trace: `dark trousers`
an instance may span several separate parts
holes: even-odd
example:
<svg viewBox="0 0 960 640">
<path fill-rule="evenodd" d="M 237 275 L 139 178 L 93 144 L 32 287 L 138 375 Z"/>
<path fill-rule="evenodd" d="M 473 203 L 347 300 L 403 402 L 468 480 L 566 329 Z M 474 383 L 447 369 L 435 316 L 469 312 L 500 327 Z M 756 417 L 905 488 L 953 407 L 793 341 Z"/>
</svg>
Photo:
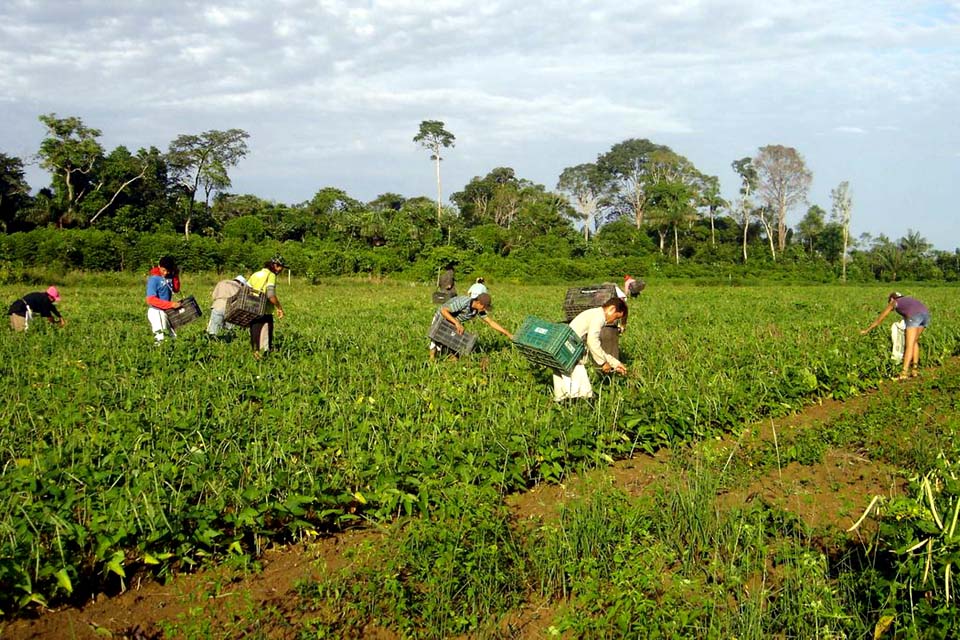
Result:
<svg viewBox="0 0 960 640">
<path fill-rule="evenodd" d="M 620 335 L 619 328 L 613 325 L 607 325 L 602 328 L 600 335 L 601 346 L 606 353 L 619 360 L 620 359 L 619 348 L 619 339 Z"/>
<path fill-rule="evenodd" d="M 268 314 L 257 317 L 249 326 L 251 347 L 255 351 L 267 351 L 272 347 L 274 323 L 272 314 Z M 266 332 L 266 336 L 264 338 L 264 332 Z"/>
</svg>

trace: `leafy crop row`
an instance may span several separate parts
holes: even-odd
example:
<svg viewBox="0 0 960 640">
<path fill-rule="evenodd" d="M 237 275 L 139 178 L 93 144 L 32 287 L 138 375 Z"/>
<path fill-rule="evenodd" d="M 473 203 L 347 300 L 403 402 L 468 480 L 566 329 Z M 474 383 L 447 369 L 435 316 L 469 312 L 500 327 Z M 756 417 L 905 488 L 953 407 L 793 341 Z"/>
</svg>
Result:
<svg viewBox="0 0 960 640">
<path fill-rule="evenodd" d="M 60 307 L 70 322 L 64 331 L 39 324 L 26 335 L 0 334 L 0 377 L 7 387 L 0 401 L 0 608 L 9 612 L 33 602 L 121 587 L 136 571 L 164 572 L 227 554 L 255 554 L 268 542 L 308 536 L 364 518 L 377 520 L 430 511 L 444 504 L 449 486 L 474 485 L 507 493 L 643 450 L 713 434 L 764 415 L 784 413 L 819 396 L 855 395 L 893 372 L 883 334 L 857 335 L 883 305 L 885 291 L 876 288 L 794 287 L 774 290 L 652 285 L 632 307 L 630 327 L 622 342 L 631 376 L 598 379 L 596 401 L 561 407 L 551 401 L 549 376 L 528 364 L 507 340 L 476 322 L 480 351 L 457 362 L 427 360 L 425 334 L 433 309 L 425 286 L 339 282 L 320 286 L 280 283 L 287 318 L 277 323 L 277 350 L 260 363 L 252 359 L 244 335 L 210 342 L 199 323 L 185 327 L 176 343 L 153 348 L 142 301 L 142 282 L 134 280 L 66 290 Z M 517 328 L 526 314 L 559 317 L 562 287 L 494 287 L 495 318 L 506 327 Z M 934 310 L 934 325 L 922 338 L 928 366 L 959 351 L 960 323 L 949 305 L 953 291 L 931 288 L 918 293 Z M 203 300 L 213 281 L 186 279 L 187 292 Z M 22 291 L 0 286 L 0 294 L 11 300 Z"/>
</svg>

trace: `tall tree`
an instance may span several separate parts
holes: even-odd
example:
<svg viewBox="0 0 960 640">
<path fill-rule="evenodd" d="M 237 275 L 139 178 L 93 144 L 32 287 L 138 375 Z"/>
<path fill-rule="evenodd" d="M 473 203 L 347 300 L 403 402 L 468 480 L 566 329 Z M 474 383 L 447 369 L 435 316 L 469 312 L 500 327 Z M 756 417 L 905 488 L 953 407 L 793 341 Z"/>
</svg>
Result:
<svg viewBox="0 0 960 640">
<path fill-rule="evenodd" d="M 716 246 L 716 239 L 715 220 L 717 212 L 729 204 L 721 197 L 719 178 L 716 176 L 711 176 L 706 175 L 701 176 L 699 189 L 700 195 L 700 199 L 699 206 L 706 208 L 710 223 L 711 237 L 711 245 Z"/>
<path fill-rule="evenodd" d="M 599 204 L 603 194 L 602 178 L 595 163 L 585 163 L 576 166 L 565 168 L 560 175 L 558 180 L 557 189 L 571 198 L 575 209 L 583 223 L 584 241 L 589 240 L 590 233 L 596 230 L 597 214 Z"/>
<path fill-rule="evenodd" d="M 776 234 L 775 230 L 776 218 L 776 213 L 771 207 L 764 203 L 762 203 L 751 211 L 751 216 L 759 222 L 767 238 L 772 260 L 776 262 L 777 254 L 775 242 Z"/>
<path fill-rule="evenodd" d="M 804 247 L 812 257 L 814 255 L 815 249 L 819 236 L 824 232 L 825 226 L 825 212 L 819 205 L 812 205 L 808 210 L 805 216 L 797 225 L 796 230 Z"/>
<path fill-rule="evenodd" d="M 89 224 L 93 225 L 101 215 L 108 211 L 118 203 L 118 199 L 127 188 L 145 177 L 152 164 L 158 160 L 156 154 L 152 154 L 144 149 L 140 149 L 137 156 L 132 156 L 125 146 L 118 146 L 110 155 L 103 159 L 94 191 L 97 196 L 95 205 L 97 209 L 89 219 Z M 112 196 L 107 193 L 112 191 Z"/>
<path fill-rule="evenodd" d="M 846 272 L 847 256 L 850 224 L 852 207 L 852 198 L 848 181 L 843 181 L 836 188 L 831 191 L 832 207 L 832 211 L 833 219 L 841 225 L 843 242 L 841 258 L 842 270 L 842 280 L 846 282 Z"/>
<path fill-rule="evenodd" d="M 769 145 L 760 148 L 754 162 L 759 177 L 758 192 L 762 203 L 772 212 L 776 225 L 777 247 L 781 252 L 786 248 L 787 234 L 787 212 L 796 205 L 805 202 L 812 179 L 812 173 L 808 170 L 802 157 L 795 148 L 779 145 Z"/>
<path fill-rule="evenodd" d="M 230 186 L 227 170 L 236 165 L 245 157 L 248 151 L 247 140 L 249 134 L 241 129 L 234 128 L 225 131 L 210 130 L 198 135 L 180 135 L 170 143 L 167 158 L 172 178 L 183 188 L 186 195 L 186 211 L 184 227 L 185 236 L 189 238 L 195 200 L 198 189 L 203 185 L 205 192 L 205 206 L 209 206 L 209 198 L 212 192 Z"/>
<path fill-rule="evenodd" d="M 924 257 L 930 250 L 933 246 L 918 232 L 908 228 L 907 234 L 898 241 L 900 248 L 909 256 Z"/>
<path fill-rule="evenodd" d="M 739 191 L 740 196 L 737 207 L 741 223 L 743 227 L 742 244 L 742 256 L 745 264 L 748 258 L 747 249 L 747 241 L 753 203 L 753 195 L 756 190 L 759 178 L 757 170 L 753 163 L 753 159 L 748 156 L 730 163 L 741 179 L 741 185 Z"/>
<path fill-rule="evenodd" d="M 648 210 L 651 221 L 656 222 L 661 229 L 668 229 L 672 230 L 675 258 L 675 262 L 679 265 L 679 226 L 692 220 L 695 215 L 695 203 L 697 195 L 692 187 L 679 180 L 664 179 L 650 185 L 648 189 Z M 661 252 L 663 249 L 663 233 L 661 233 Z"/>
<path fill-rule="evenodd" d="M 23 162 L 20 158 L 6 155 L 0 151 L 0 228 L 5 233 L 17 230 L 17 223 L 22 217 L 30 202 L 29 187 L 26 181 Z"/>
<path fill-rule="evenodd" d="M 101 134 L 101 130 L 85 126 L 79 117 L 58 118 L 55 113 L 38 116 L 47 129 L 47 136 L 41 143 L 39 153 L 41 167 L 51 172 L 54 176 L 55 189 L 63 188 L 62 197 L 65 209 L 57 221 L 58 227 L 74 219 L 77 205 L 86 194 L 95 164 L 103 157 L 104 149 L 97 140 Z"/>
<path fill-rule="evenodd" d="M 423 148 L 431 152 L 430 160 L 435 161 L 437 189 L 437 220 L 439 225 L 442 214 L 442 195 L 440 165 L 442 158 L 440 150 L 454 146 L 455 136 L 444 129 L 444 122 L 436 120 L 425 120 L 420 123 L 418 134 L 414 136 L 413 141 L 420 144 Z"/>
<path fill-rule="evenodd" d="M 651 169 L 650 156 L 654 151 L 670 149 L 662 145 L 657 145 L 646 139 L 629 139 L 615 145 L 607 152 L 599 156 L 596 165 L 606 184 L 606 190 L 610 197 L 603 202 L 613 217 L 627 214 L 631 215 L 638 229 L 642 226 L 644 219 L 644 209 L 646 201 L 646 188 L 651 180 Z"/>
<path fill-rule="evenodd" d="M 491 223 L 508 229 L 516 217 L 523 198 L 523 192 L 532 183 L 517 177 L 513 168 L 507 167 L 497 167 L 489 172 L 484 178 L 474 177 L 461 191 L 453 193 L 450 198 L 459 208 L 462 222 L 468 226 L 473 226 Z"/>
<path fill-rule="evenodd" d="M 873 239 L 868 258 L 875 276 L 878 280 L 889 281 L 896 281 L 902 269 L 904 258 L 903 251 L 899 245 L 891 241 L 885 234 L 880 234 L 877 238 Z"/>
<path fill-rule="evenodd" d="M 656 222 L 660 239 L 660 248 L 663 253 L 666 232 L 673 231 L 675 259 L 679 262 L 679 225 L 693 221 L 696 213 L 696 206 L 701 197 L 700 188 L 703 183 L 703 176 L 688 159 L 666 147 L 662 147 L 650 152 L 647 157 L 646 206 L 652 220 Z"/>
</svg>

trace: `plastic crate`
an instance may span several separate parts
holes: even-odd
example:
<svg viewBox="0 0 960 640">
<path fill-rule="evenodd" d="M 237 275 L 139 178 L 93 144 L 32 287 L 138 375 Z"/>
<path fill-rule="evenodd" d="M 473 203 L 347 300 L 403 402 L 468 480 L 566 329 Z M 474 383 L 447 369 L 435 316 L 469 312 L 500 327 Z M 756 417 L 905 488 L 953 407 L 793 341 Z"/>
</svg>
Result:
<svg viewBox="0 0 960 640">
<path fill-rule="evenodd" d="M 610 284 L 603 284 L 584 287 L 575 287 L 567 290 L 563 305 L 564 319 L 568 323 L 583 311 L 600 306 L 612 297 L 617 297 L 616 285 Z"/>
<path fill-rule="evenodd" d="M 180 307 L 173 309 L 166 309 L 165 311 L 170 325 L 173 329 L 177 329 L 193 321 L 202 316 L 200 308 L 193 296 L 189 296 L 180 300 Z"/>
<path fill-rule="evenodd" d="M 475 345 L 476 335 L 465 332 L 458 336 L 455 326 L 444 318 L 439 312 L 434 317 L 428 336 L 432 341 L 455 352 L 461 356 L 469 354 Z"/>
<path fill-rule="evenodd" d="M 435 304 L 442 304 L 455 297 L 455 294 L 450 292 L 438 290 L 432 293 L 432 302 Z"/>
<path fill-rule="evenodd" d="M 549 322 L 533 316 L 528 316 L 514 335 L 513 343 L 531 362 L 545 366 L 559 372 L 569 374 L 585 354 L 585 345 L 576 333 L 566 324 Z"/>
<path fill-rule="evenodd" d="M 247 327 L 257 318 L 264 315 L 267 300 L 266 296 L 247 286 L 241 286 L 240 291 L 229 298 L 225 309 L 224 320 L 229 323 L 242 327 Z"/>
</svg>

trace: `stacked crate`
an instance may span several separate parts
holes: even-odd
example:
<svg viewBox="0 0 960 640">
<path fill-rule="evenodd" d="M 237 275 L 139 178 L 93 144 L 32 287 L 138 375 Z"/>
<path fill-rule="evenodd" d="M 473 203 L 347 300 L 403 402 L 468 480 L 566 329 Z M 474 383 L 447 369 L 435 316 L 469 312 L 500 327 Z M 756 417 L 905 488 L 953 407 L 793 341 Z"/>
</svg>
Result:
<svg viewBox="0 0 960 640">
<path fill-rule="evenodd" d="M 583 311 L 600 306 L 609 299 L 617 296 L 616 286 L 612 284 L 602 284 L 585 287 L 575 287 L 567 290 L 563 306 L 565 322 L 569 322 Z"/>
<path fill-rule="evenodd" d="M 531 362 L 548 367 L 559 373 L 569 374 L 585 354 L 585 345 L 576 333 L 566 324 L 549 322 L 533 316 L 528 316 L 514 336 L 513 343 Z"/>
</svg>

